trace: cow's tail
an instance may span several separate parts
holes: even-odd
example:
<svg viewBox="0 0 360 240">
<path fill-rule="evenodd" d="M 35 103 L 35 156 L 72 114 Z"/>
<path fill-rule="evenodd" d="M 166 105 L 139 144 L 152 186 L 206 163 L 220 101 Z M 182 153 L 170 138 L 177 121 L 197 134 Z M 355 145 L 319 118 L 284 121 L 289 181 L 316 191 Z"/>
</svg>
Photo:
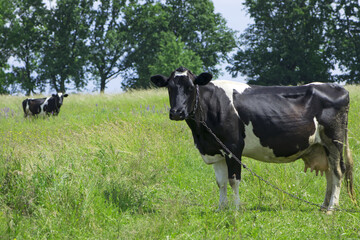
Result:
<svg viewBox="0 0 360 240">
<path fill-rule="evenodd" d="M 27 113 L 26 108 L 28 101 L 28 99 L 25 99 L 22 103 L 24 113 L 24 117 L 27 117 Z"/>
<path fill-rule="evenodd" d="M 348 136 L 348 129 L 346 126 L 345 133 L 345 150 L 344 154 L 345 160 L 345 182 L 347 187 L 347 191 L 352 201 L 356 204 L 356 199 L 354 190 L 353 185 L 353 160 L 350 149 L 349 145 Z"/>
</svg>

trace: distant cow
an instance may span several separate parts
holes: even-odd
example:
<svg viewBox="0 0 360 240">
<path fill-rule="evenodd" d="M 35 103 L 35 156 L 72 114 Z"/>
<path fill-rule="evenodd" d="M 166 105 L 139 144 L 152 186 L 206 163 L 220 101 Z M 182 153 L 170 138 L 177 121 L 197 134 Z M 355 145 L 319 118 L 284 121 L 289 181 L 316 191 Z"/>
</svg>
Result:
<svg viewBox="0 0 360 240">
<path fill-rule="evenodd" d="M 342 178 L 345 174 L 349 194 L 353 198 L 352 170 L 353 162 L 348 143 L 347 131 L 349 102 L 349 94 L 344 88 L 336 84 L 316 83 L 293 87 L 283 86 L 253 86 L 242 83 L 229 81 L 211 81 L 212 75 L 208 73 L 203 73 L 197 76 L 187 69 L 180 67 L 168 77 L 160 75 L 152 76 L 151 80 L 156 86 L 168 88 L 170 104 L 170 120 L 185 120 L 192 132 L 195 144 L 206 164 L 212 164 L 215 170 L 216 180 L 220 190 L 220 202 L 219 207 L 223 208 L 227 202 L 227 182 L 229 182 L 235 194 L 235 205 L 239 207 L 239 183 L 241 176 L 241 164 L 234 159 L 234 155 L 239 159 L 243 156 L 270 163 L 287 163 L 302 158 L 305 165 L 305 173 L 308 167 L 318 175 L 319 171 L 326 174 L 327 185 L 325 197 L 322 208 L 332 211 L 339 203 L 339 197 Z M 232 153 L 226 152 L 205 126 L 205 124 Z M 346 165 L 343 159 L 343 148 L 345 152 Z"/>
<path fill-rule="evenodd" d="M 62 106 L 64 97 L 68 97 L 68 94 L 58 93 L 54 94 L 50 97 L 46 98 L 39 98 L 35 99 L 33 98 L 29 99 L 25 99 L 22 103 L 24 112 L 24 117 L 30 116 L 41 115 L 48 115 L 52 114 L 54 115 L 58 115 L 60 111 L 60 107 Z"/>
</svg>

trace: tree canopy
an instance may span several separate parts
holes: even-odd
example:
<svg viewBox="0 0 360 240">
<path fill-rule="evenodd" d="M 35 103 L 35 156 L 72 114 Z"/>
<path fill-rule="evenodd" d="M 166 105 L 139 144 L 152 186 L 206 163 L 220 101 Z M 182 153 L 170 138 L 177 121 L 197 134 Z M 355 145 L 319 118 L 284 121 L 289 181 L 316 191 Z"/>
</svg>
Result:
<svg viewBox="0 0 360 240">
<path fill-rule="evenodd" d="M 151 73 L 149 66 L 154 70 L 154 63 L 160 63 L 158 54 L 164 55 L 164 38 L 172 36 L 170 40 L 178 47 L 181 43 L 184 53 L 189 53 L 198 63 L 198 57 L 202 62 L 202 70 L 211 72 L 217 77 L 220 71 L 219 64 L 225 61 L 228 55 L 235 46 L 235 32 L 228 28 L 224 19 L 221 15 L 214 12 L 214 7 L 212 2 L 208 0 L 167 0 L 165 1 L 148 1 L 144 4 L 138 4 L 128 9 L 124 16 L 125 20 L 125 24 L 129 29 L 131 37 L 130 45 L 132 50 L 126 59 L 126 67 L 128 72 L 124 76 L 123 86 L 133 88 L 145 88 L 150 86 L 149 77 Z M 175 56 L 168 60 L 183 62 L 185 67 L 187 59 L 181 60 L 185 57 L 182 53 L 180 60 L 174 60 Z"/>
<path fill-rule="evenodd" d="M 245 4 L 248 8 L 249 14 L 255 21 L 240 37 L 240 46 L 237 52 L 233 57 L 231 63 L 233 65 L 226 68 L 235 76 L 239 73 L 247 76 L 250 83 L 266 85 L 295 85 L 300 83 L 319 82 L 328 82 L 334 80 L 330 74 L 334 67 L 333 55 L 334 47 L 326 33 L 332 30 L 332 26 L 329 20 L 333 15 L 333 10 L 331 6 L 331 1 L 308 1 L 294 0 L 276 1 L 254 0 L 246 0 Z"/>
<path fill-rule="evenodd" d="M 215 74 L 219 74 L 219 63 L 226 60 L 228 54 L 235 45 L 235 36 L 233 31 L 227 27 L 225 21 L 220 14 L 215 13 L 213 3 L 209 0 L 190 0 L 182 1 L 174 0 L 160 1 L 150 0 L 144 1 L 132 0 L 128 1 L 98 0 L 58 0 L 48 1 L 48 6 L 41 0 L 15 0 L 11 2 L 0 0 L 0 20 L 2 24 L 1 33 L 8 33 L 0 36 L 1 57 L 0 82 L 4 91 L 10 86 L 10 80 L 28 95 L 32 93 L 43 91 L 45 87 L 50 85 L 52 89 L 64 92 L 69 89 L 81 89 L 90 81 L 94 81 L 102 93 L 105 89 L 107 83 L 113 78 L 119 75 L 123 77 L 122 89 L 150 87 L 149 77 L 152 71 L 168 71 L 169 67 L 177 68 L 179 64 L 194 68 L 198 71 L 206 70 L 211 71 Z M 9 69 L 7 63 L 11 55 L 19 64 Z M 10 70 L 9 77 L 5 77 L 6 69 Z M 170 56 L 170 51 L 178 55 Z"/>
<path fill-rule="evenodd" d="M 49 86 L 56 91 L 64 92 L 70 89 L 82 89 L 90 82 L 94 82 L 100 91 L 104 92 L 109 81 L 118 76 L 122 78 L 121 88 L 125 89 L 150 87 L 149 77 L 154 74 L 167 74 L 177 67 L 182 66 L 192 69 L 196 74 L 205 71 L 211 72 L 215 78 L 219 76 L 221 64 L 228 62 L 227 71 L 235 77 L 239 74 L 245 75 L 250 83 L 266 85 L 295 85 L 314 81 L 321 82 L 335 81 L 349 83 L 360 83 L 360 3 L 356 0 L 311 0 L 307 1 L 293 0 L 276 1 L 254 0 L 246 0 L 244 5 L 249 15 L 255 22 L 239 35 L 227 26 L 225 19 L 215 11 L 212 0 L 52 0 L 48 1 L 36 0 L 0 0 L 0 94 L 20 91 L 26 94 L 39 93 Z M 228 57 L 232 51 L 234 56 Z"/>
</svg>

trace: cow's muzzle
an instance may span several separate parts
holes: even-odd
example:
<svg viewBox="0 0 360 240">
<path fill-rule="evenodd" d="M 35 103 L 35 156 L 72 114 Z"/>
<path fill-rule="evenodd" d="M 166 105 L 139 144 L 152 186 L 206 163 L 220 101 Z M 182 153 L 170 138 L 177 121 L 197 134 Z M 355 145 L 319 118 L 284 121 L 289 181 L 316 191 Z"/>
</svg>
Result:
<svg viewBox="0 0 360 240">
<path fill-rule="evenodd" d="M 184 120 L 186 117 L 185 111 L 184 110 L 170 109 L 170 113 L 169 116 L 171 120 L 175 120 L 177 121 Z"/>
</svg>

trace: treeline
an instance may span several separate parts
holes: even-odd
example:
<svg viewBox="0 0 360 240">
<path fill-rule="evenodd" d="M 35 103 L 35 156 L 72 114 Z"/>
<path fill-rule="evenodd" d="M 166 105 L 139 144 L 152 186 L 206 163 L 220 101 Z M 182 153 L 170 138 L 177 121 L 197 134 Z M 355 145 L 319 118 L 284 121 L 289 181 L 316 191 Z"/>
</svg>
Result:
<svg viewBox="0 0 360 240">
<path fill-rule="evenodd" d="M 236 55 L 231 58 L 231 63 L 227 70 L 235 76 L 239 73 L 246 75 L 250 83 L 269 85 L 279 84 L 284 85 L 293 85 L 312 82 L 330 82 L 334 81 L 346 83 L 360 83 L 360 8 L 358 0 L 285 0 L 281 1 L 271 0 L 244 0 L 248 13 L 255 22 L 240 36 L 239 48 Z"/>
<path fill-rule="evenodd" d="M 219 71 L 217 64 L 226 59 L 227 55 L 235 46 L 235 32 L 226 27 L 226 23 L 220 14 L 215 14 L 212 2 L 207 0 L 168 0 L 164 1 L 112 0 L 59 0 L 55 1 L 31 0 L 0 0 L 1 13 L 0 17 L 1 27 L 1 53 L 0 62 L 1 72 L 0 76 L 1 92 L 6 92 L 20 90 L 28 94 L 41 91 L 49 84 L 54 90 L 64 92 L 70 84 L 78 89 L 84 88 L 89 80 L 95 80 L 100 91 L 104 91 L 107 83 L 111 78 L 119 75 L 123 78 L 122 85 L 123 89 L 134 88 L 145 88 L 149 86 L 149 75 L 156 73 L 169 74 L 172 70 L 182 65 L 187 66 L 197 72 L 204 70 L 212 72 L 216 75 Z M 8 61 L 10 57 L 20 62 L 20 66 L 9 66 Z"/>
<path fill-rule="evenodd" d="M 268 85 L 272 84 L 291 85 L 316 81 L 337 81 L 356 83 L 360 81 L 360 21 L 359 2 L 354 0 L 320 1 L 310 0 L 306 1 L 294 0 L 276 1 L 254 0 L 246 0 L 243 5 L 254 22 L 240 35 L 227 27 L 225 19 L 219 14 L 215 13 L 212 1 L 208 0 L 78 0 L 60 0 L 54 1 L 32 0 L 0 0 L 0 93 L 22 92 L 28 95 L 41 92 L 48 86 L 59 92 L 65 92 L 70 86 L 80 90 L 93 80 L 100 91 L 104 91 L 108 82 L 114 77 L 121 76 L 123 89 L 150 87 L 149 76 L 160 73 L 167 74 L 181 65 L 193 70 L 197 74 L 203 71 L 209 71 L 217 77 L 220 72 L 220 63 L 229 62 L 227 70 L 235 76 L 239 74 L 247 75 L 249 82 Z M 342 70 L 340 75 L 332 72 L 336 67 Z M 235 51 L 234 55 L 230 56 L 231 51 Z"/>
</svg>

